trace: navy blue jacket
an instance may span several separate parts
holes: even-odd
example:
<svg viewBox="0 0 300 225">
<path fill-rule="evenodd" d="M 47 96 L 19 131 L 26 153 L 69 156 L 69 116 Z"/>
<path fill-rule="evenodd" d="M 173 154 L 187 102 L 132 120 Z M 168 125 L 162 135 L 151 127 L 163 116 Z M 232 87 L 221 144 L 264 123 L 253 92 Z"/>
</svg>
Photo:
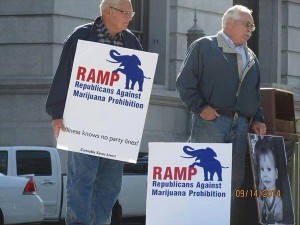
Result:
<svg viewBox="0 0 300 225">
<path fill-rule="evenodd" d="M 191 46 L 188 52 L 186 59 L 183 63 L 181 70 L 177 78 L 176 83 L 181 99 L 190 112 L 199 115 L 206 105 L 208 105 L 214 108 L 223 109 L 233 109 L 243 115 L 256 121 L 262 122 L 264 121 L 262 109 L 260 107 L 261 102 L 260 89 L 260 71 L 257 59 L 253 52 L 249 48 L 245 47 L 248 62 L 244 71 L 239 64 L 241 64 L 238 60 L 237 54 L 234 50 L 229 48 L 226 43 L 224 38 L 219 34 L 215 36 L 207 37 L 196 40 Z"/>
<path fill-rule="evenodd" d="M 52 83 L 48 96 L 46 104 L 46 112 L 54 119 L 59 119 L 63 118 L 63 114 L 70 80 L 75 53 L 78 40 L 85 40 L 94 42 L 98 42 L 99 38 L 97 36 L 96 29 L 97 29 L 95 25 L 98 23 L 101 18 L 99 16 L 94 22 L 90 23 L 77 27 L 74 31 L 70 36 L 66 38 L 60 59 L 59 64 Z M 135 49 L 138 50 L 142 50 L 141 44 L 138 40 L 135 35 L 128 30 L 124 30 L 122 33 L 125 48 Z"/>
</svg>

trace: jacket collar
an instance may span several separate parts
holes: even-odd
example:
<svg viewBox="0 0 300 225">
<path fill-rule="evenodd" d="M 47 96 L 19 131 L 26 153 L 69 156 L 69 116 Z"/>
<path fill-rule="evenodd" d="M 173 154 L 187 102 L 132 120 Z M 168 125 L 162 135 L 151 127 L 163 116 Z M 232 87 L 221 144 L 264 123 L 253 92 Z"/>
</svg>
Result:
<svg viewBox="0 0 300 225">
<path fill-rule="evenodd" d="M 223 31 L 219 31 L 217 34 L 217 39 L 218 47 L 223 48 L 223 52 L 226 53 L 236 53 L 236 51 L 228 46 L 228 42 L 225 38 L 221 33 Z M 247 61 L 251 61 L 254 60 L 254 54 L 250 48 L 245 44 L 243 46 L 247 55 Z"/>
<path fill-rule="evenodd" d="M 246 67 L 244 70 L 242 69 L 241 62 L 238 63 L 238 69 L 241 80 L 241 82 L 244 78 L 246 74 L 255 63 L 255 56 L 251 49 L 246 45 L 244 47 L 247 57 L 247 60 Z M 228 46 L 228 43 L 224 36 L 219 32 L 216 34 L 217 38 L 218 47 L 223 49 L 223 53 L 237 53 L 236 51 Z"/>
<path fill-rule="evenodd" d="M 98 42 L 96 41 L 100 38 L 97 37 L 97 28 L 98 30 L 97 24 L 99 24 L 102 19 L 100 15 L 99 17 L 97 17 L 95 21 L 92 23 L 92 27 L 90 31 L 88 40 L 91 41 Z M 125 35 L 129 32 L 128 31 L 127 29 L 120 32 L 120 35 L 122 35 L 124 39 L 123 38 L 124 43 L 124 47 L 126 47 L 128 44 L 127 35 Z"/>
<path fill-rule="evenodd" d="M 217 34 L 217 39 L 218 47 L 221 48 L 222 48 L 224 53 L 236 53 L 236 51 L 234 49 L 229 47 L 228 44 L 227 40 L 224 37 L 219 31 Z"/>
<path fill-rule="evenodd" d="M 248 45 L 247 44 L 247 43 L 242 44 L 244 45 L 236 46 L 230 37 L 228 37 L 222 30 L 218 32 L 225 40 L 228 47 L 234 49 L 239 48 L 243 48 Z"/>
</svg>

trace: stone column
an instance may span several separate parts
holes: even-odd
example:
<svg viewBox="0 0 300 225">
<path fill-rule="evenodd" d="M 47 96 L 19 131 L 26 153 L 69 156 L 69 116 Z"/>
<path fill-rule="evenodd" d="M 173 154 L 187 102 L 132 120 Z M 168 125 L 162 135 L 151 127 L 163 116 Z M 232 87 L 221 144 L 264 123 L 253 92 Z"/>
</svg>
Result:
<svg viewBox="0 0 300 225">
<path fill-rule="evenodd" d="M 197 18 L 196 9 L 195 7 L 194 20 L 194 25 L 190 28 L 188 30 L 186 36 L 187 34 L 187 48 L 196 40 L 204 36 L 205 36 L 205 34 L 203 30 L 197 25 Z M 190 131 L 191 129 L 191 120 L 192 118 L 191 113 L 189 113 L 187 119 L 188 119 L 187 124 L 187 130 Z"/>
</svg>

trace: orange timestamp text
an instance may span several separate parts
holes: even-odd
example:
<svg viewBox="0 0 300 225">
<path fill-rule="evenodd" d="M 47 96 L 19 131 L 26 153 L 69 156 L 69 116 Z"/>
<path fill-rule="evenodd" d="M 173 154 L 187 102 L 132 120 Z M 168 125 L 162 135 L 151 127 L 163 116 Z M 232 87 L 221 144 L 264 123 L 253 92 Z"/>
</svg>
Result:
<svg viewBox="0 0 300 225">
<path fill-rule="evenodd" d="M 265 198 L 272 197 L 276 197 L 274 196 L 280 197 L 281 195 L 281 194 L 280 190 L 266 190 L 268 189 L 261 190 L 243 189 L 237 189 L 235 192 L 235 197 L 240 198 L 253 197 L 257 198 L 261 197 Z"/>
</svg>

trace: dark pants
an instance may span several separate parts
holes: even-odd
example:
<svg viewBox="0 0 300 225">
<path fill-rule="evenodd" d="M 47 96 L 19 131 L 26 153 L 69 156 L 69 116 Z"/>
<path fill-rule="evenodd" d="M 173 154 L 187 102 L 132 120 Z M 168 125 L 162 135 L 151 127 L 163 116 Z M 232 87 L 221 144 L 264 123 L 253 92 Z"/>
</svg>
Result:
<svg viewBox="0 0 300 225">
<path fill-rule="evenodd" d="M 240 210 L 238 221 L 241 223 L 239 224 L 248 225 L 259 225 L 258 220 L 258 215 L 256 199 L 254 196 L 248 196 L 246 197 L 237 199 L 237 205 Z M 241 188 L 243 190 L 254 190 L 254 185 L 252 169 L 251 164 L 250 154 L 248 153 L 246 154 L 245 165 L 245 171 L 244 180 L 243 184 Z"/>
<path fill-rule="evenodd" d="M 118 199 L 113 207 L 112 211 L 111 224 L 109 225 L 121 225 L 122 213 L 122 209 L 121 204 L 120 206 Z"/>
</svg>

